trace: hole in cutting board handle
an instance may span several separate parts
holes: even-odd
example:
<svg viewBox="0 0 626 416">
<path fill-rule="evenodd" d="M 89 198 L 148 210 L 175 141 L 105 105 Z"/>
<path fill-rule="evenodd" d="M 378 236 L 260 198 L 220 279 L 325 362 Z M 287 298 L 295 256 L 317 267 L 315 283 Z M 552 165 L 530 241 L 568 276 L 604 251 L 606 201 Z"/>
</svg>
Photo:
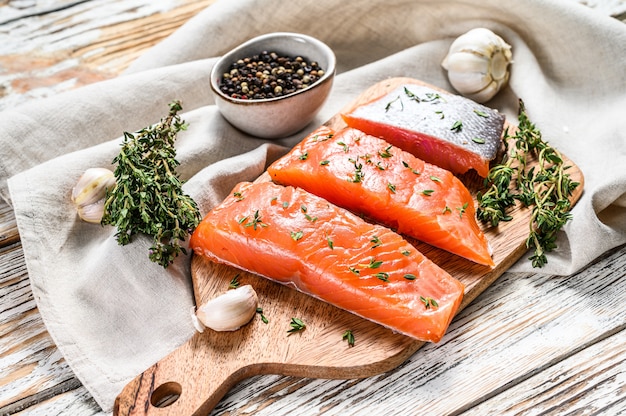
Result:
<svg viewBox="0 0 626 416">
<path fill-rule="evenodd" d="M 168 407 L 176 402 L 180 397 L 182 393 L 182 388 L 180 384 L 176 382 L 166 382 L 155 389 L 151 395 L 150 400 L 151 405 L 155 407 L 162 408 Z"/>
</svg>

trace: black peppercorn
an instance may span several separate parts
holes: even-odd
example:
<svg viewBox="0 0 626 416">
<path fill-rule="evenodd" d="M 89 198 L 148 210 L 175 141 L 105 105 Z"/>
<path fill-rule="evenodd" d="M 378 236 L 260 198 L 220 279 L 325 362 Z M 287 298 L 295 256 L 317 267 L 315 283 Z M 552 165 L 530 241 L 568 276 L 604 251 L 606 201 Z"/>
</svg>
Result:
<svg viewBox="0 0 626 416">
<path fill-rule="evenodd" d="M 238 99 L 262 99 L 280 97 L 311 86 L 323 76 L 324 72 L 315 61 L 310 62 L 302 56 L 293 57 L 280 55 L 276 52 L 263 51 L 258 54 L 238 60 L 232 63 L 220 81 L 219 88 L 225 94 Z"/>
</svg>

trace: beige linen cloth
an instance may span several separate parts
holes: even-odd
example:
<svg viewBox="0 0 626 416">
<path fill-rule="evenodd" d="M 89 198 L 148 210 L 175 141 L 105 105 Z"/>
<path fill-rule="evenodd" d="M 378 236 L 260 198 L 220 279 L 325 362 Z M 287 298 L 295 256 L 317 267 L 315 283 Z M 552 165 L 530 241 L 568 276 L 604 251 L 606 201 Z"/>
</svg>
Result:
<svg viewBox="0 0 626 416">
<path fill-rule="evenodd" d="M 559 241 L 559 250 L 551 254 L 544 273 L 567 275 L 575 272 L 604 252 L 626 241 L 626 25 L 569 1 L 527 0 L 462 0 L 439 2 L 422 0 L 302 1 L 286 3 L 279 0 L 218 1 L 136 62 L 123 76 L 0 113 L 0 194 L 14 207 L 33 291 L 47 328 L 72 369 L 106 412 L 111 410 L 114 399 L 128 381 L 194 335 L 188 311 L 193 303 L 188 257 L 181 257 L 167 271 L 147 260 L 148 239 L 142 238 L 123 248 L 113 240 L 114 229 L 80 222 L 70 202 L 70 191 L 86 167 L 110 167 L 124 131 L 133 132 L 161 119 L 172 99 L 181 99 L 189 129 L 176 142 L 186 191 L 198 202 L 204 214 L 228 194 L 235 182 L 254 179 L 290 146 L 342 108 L 367 87 L 390 76 L 411 76 L 444 88 L 451 88 L 440 64 L 452 39 L 474 27 L 489 27 L 512 45 L 514 56 L 510 85 L 488 104 L 506 114 L 510 121 L 516 122 L 517 98 L 523 98 L 530 116 L 550 142 L 577 163 L 585 174 L 585 191 Z M 208 87 L 208 76 L 216 57 L 253 36 L 274 31 L 293 31 L 314 35 L 332 46 L 338 58 L 338 74 L 331 97 L 317 119 L 304 131 L 280 142 L 267 142 L 241 134 L 221 118 Z M 514 267 L 517 272 L 531 269 L 525 258 Z"/>
</svg>

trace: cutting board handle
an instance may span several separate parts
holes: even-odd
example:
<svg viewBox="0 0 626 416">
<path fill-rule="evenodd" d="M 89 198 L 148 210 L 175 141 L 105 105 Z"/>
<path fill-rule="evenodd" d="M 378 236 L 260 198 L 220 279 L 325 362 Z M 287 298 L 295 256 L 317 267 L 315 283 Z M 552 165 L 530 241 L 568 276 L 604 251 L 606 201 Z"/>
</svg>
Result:
<svg viewBox="0 0 626 416">
<path fill-rule="evenodd" d="M 126 385 L 115 401 L 113 414 L 117 416 L 136 415 L 207 415 L 236 383 L 261 371 L 261 366 L 249 365 L 230 360 L 225 360 L 218 349 L 198 348 L 204 343 L 203 334 L 198 333 L 186 343 L 142 373 Z"/>
</svg>

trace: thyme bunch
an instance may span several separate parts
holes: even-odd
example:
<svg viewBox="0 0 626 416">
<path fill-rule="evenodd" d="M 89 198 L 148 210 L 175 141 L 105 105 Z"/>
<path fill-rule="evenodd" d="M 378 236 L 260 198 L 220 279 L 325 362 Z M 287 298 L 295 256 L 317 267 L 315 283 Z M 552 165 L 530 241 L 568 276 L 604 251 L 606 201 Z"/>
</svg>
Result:
<svg viewBox="0 0 626 416">
<path fill-rule="evenodd" d="M 186 254 L 186 250 L 181 245 L 190 233 L 198 224 L 201 218 L 196 202 L 182 191 L 182 183 L 176 171 L 179 163 L 176 159 L 176 151 L 174 144 L 178 133 L 188 127 L 178 114 L 183 108 L 178 100 L 169 104 L 169 114 L 158 123 L 132 134 L 125 131 L 120 153 L 112 160 L 117 165 L 114 173 L 118 184 L 107 194 L 104 207 L 104 213 L 101 223 L 113 225 L 117 228 L 116 239 L 121 246 L 130 243 L 134 234 L 143 233 L 153 237 L 153 244 L 149 252 L 149 259 L 167 268 L 180 253 Z"/>
<path fill-rule="evenodd" d="M 485 180 L 485 190 L 477 194 L 478 205 L 477 218 L 494 226 L 498 225 L 500 221 L 509 221 L 513 218 L 507 212 L 508 208 L 514 205 L 516 200 L 524 206 L 531 208 L 531 218 L 529 224 L 529 234 L 526 241 L 527 248 L 534 248 L 534 252 L 529 259 L 534 267 L 540 268 L 547 263 L 546 254 L 556 248 L 556 240 L 558 232 L 572 217 L 570 212 L 571 204 L 569 197 L 580 183 L 572 181 L 566 171 L 571 166 L 566 166 L 560 153 L 543 140 L 541 132 L 528 117 L 523 101 L 519 99 L 518 128 L 514 136 L 509 136 L 508 129 L 505 133 L 505 156 L 503 161 L 491 169 Z M 531 159 L 537 159 L 537 165 L 528 168 Z M 509 150 L 509 139 L 513 140 L 514 148 Z"/>
</svg>

